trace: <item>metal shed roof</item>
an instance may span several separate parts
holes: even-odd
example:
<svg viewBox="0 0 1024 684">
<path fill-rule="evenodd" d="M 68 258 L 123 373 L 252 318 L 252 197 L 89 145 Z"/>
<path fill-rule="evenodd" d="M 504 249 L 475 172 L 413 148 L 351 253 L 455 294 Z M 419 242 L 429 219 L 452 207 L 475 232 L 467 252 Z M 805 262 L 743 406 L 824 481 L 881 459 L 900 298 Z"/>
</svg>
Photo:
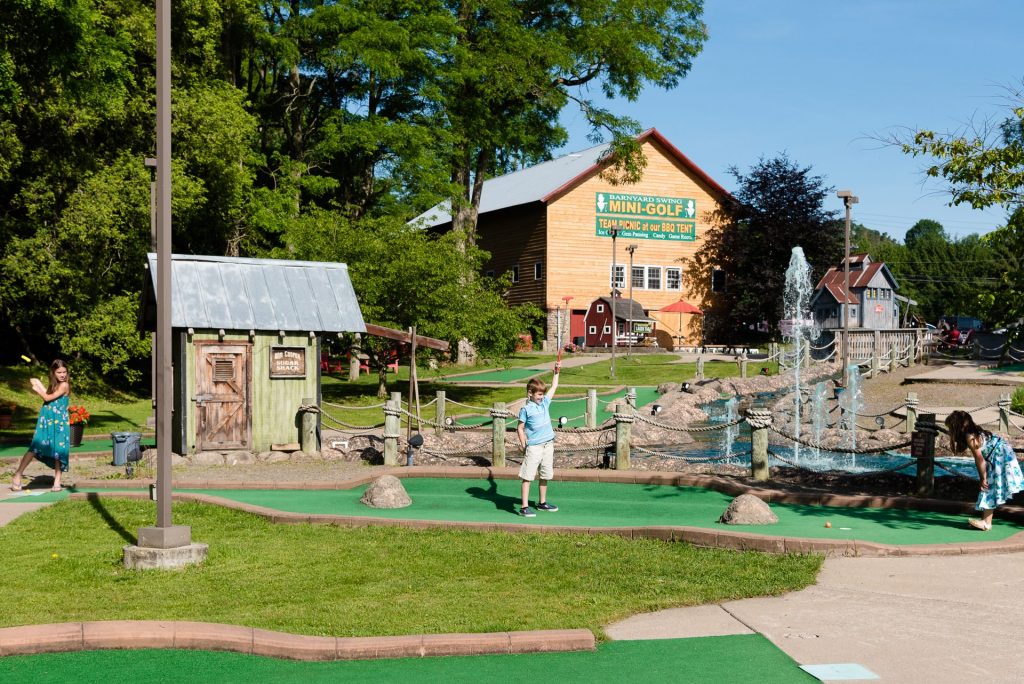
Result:
<svg viewBox="0 0 1024 684">
<path fill-rule="evenodd" d="M 337 263 L 184 255 L 172 255 L 172 327 L 179 328 L 319 332 L 365 332 L 366 328 L 345 264 Z M 146 292 L 147 323 L 152 321 L 157 283 L 156 253 L 149 253 L 148 264 L 151 277 Z"/>
</svg>

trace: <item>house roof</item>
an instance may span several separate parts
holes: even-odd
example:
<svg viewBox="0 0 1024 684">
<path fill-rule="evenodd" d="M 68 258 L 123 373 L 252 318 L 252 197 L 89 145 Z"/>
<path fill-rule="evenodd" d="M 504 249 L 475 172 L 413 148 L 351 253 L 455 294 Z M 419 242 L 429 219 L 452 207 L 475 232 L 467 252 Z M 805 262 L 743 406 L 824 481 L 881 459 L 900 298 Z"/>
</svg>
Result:
<svg viewBox="0 0 1024 684">
<path fill-rule="evenodd" d="M 479 214 L 535 202 L 547 203 L 600 170 L 604 164 L 604 159 L 610 148 L 610 144 L 606 143 L 548 161 L 485 181 L 482 189 Z M 706 184 L 713 193 L 726 197 L 730 194 L 673 145 L 655 129 L 651 128 L 639 135 L 637 141 L 642 143 L 648 140 L 655 140 L 674 158 Z M 450 203 L 442 202 L 414 219 L 410 223 L 420 223 L 427 227 L 436 227 L 451 222 Z"/>
<path fill-rule="evenodd" d="M 172 289 L 172 328 L 309 332 L 367 332 L 345 263 L 335 263 L 204 256 L 173 255 L 171 267 Z M 157 254 L 149 253 L 147 260 L 151 277 L 145 291 L 144 321 L 149 329 L 154 329 L 157 280 Z"/>
<path fill-rule="evenodd" d="M 635 300 L 620 297 L 615 300 L 615 317 L 619 320 L 646 321 L 655 321 L 647 315 L 642 305 Z M 603 296 L 594 301 L 603 301 L 611 309 L 611 297 Z"/>
<path fill-rule="evenodd" d="M 816 287 L 816 291 L 812 299 L 812 304 L 826 292 L 838 303 L 849 304 L 858 304 L 859 300 L 853 292 L 855 289 L 867 287 L 876 274 L 880 272 L 886 277 L 894 290 L 899 289 L 896 281 L 884 262 L 871 262 L 867 255 L 850 255 L 850 292 L 845 292 L 845 272 L 843 267 L 831 267 L 823 276 Z"/>
</svg>

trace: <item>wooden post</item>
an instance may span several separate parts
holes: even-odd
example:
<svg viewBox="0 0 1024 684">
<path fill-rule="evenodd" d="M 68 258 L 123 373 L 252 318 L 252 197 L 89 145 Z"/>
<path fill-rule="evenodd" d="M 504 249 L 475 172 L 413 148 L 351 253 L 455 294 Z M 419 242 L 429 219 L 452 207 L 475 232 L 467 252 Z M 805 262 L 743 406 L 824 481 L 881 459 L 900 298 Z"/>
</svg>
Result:
<svg viewBox="0 0 1024 684">
<path fill-rule="evenodd" d="M 492 420 L 492 467 L 505 467 L 505 445 L 506 419 L 509 415 L 504 402 L 494 402 L 493 407 L 490 411 L 490 415 Z"/>
<path fill-rule="evenodd" d="M 628 406 L 632 408 L 634 412 L 637 407 L 637 392 L 635 387 L 629 387 L 625 396 L 625 400 Z"/>
<path fill-rule="evenodd" d="M 898 357 L 899 353 L 898 344 L 896 341 L 890 343 L 890 353 L 889 374 L 893 373 L 898 367 Z"/>
<path fill-rule="evenodd" d="M 695 380 L 704 380 L 704 361 L 702 356 L 698 356 L 696 363 L 696 367 Z"/>
<path fill-rule="evenodd" d="M 809 342 L 804 346 L 803 353 L 803 368 L 810 368 L 811 363 L 810 344 Z"/>
<path fill-rule="evenodd" d="M 874 378 L 878 377 L 880 370 L 880 356 L 878 352 L 878 348 L 874 347 L 872 351 L 871 362 L 871 368 L 869 378 Z"/>
<path fill-rule="evenodd" d="M 917 394 L 914 392 L 908 392 L 906 399 L 906 425 L 905 432 L 909 434 L 914 432 L 916 428 L 918 405 L 919 400 Z"/>
<path fill-rule="evenodd" d="M 358 378 L 360 374 L 360 361 L 359 356 L 361 353 L 361 334 L 357 333 L 354 336 L 355 341 L 350 348 L 349 357 L 349 373 L 348 380 L 352 381 Z"/>
<path fill-rule="evenodd" d="M 908 367 L 912 367 L 916 364 L 917 348 L 917 338 L 916 333 L 910 336 L 907 364 Z"/>
<path fill-rule="evenodd" d="M 386 402 L 384 407 L 385 423 L 383 436 L 384 438 L 384 453 L 383 457 L 385 466 L 398 466 L 398 440 L 400 436 L 401 425 L 400 424 L 400 399 L 397 400 L 393 398 Z"/>
<path fill-rule="evenodd" d="M 630 468 L 631 444 L 631 428 L 634 421 L 634 416 L 630 413 L 620 413 L 616 412 L 614 416 L 616 427 L 616 455 L 615 468 L 618 470 L 627 470 Z"/>
<path fill-rule="evenodd" d="M 1011 403 L 1011 398 L 1010 394 L 1001 394 L 998 403 L 999 416 L 998 425 L 999 432 L 1004 435 L 1009 435 L 1009 415 Z"/>
<path fill-rule="evenodd" d="M 937 428 L 935 421 L 935 414 L 921 414 L 918 418 L 915 431 L 912 436 L 911 455 L 917 460 L 916 492 L 917 496 L 931 496 L 934 492 L 934 451 Z"/>
<path fill-rule="evenodd" d="M 446 391 L 437 389 L 436 394 L 435 413 L 436 411 L 435 421 L 437 424 L 435 431 L 439 434 L 443 432 L 446 415 Z"/>
<path fill-rule="evenodd" d="M 748 377 L 748 357 L 745 351 L 740 357 L 740 377 L 744 379 Z"/>
<path fill-rule="evenodd" d="M 311 410 L 303 410 L 301 414 L 301 422 L 300 441 L 301 451 L 307 455 L 315 454 L 318 450 L 316 426 L 317 428 L 317 415 L 315 411 Z M 303 398 L 302 402 L 303 406 L 316 407 L 316 398 Z"/>
<path fill-rule="evenodd" d="M 746 413 L 746 419 L 751 429 L 752 450 L 751 461 L 751 473 L 754 480 L 761 481 L 766 481 L 770 479 L 770 472 L 768 463 L 768 428 L 772 423 L 772 416 L 770 411 L 766 409 L 748 409 Z"/>
<path fill-rule="evenodd" d="M 402 403 L 402 396 L 401 392 L 395 391 L 390 393 L 391 402 L 394 402 L 395 407 L 398 412 L 399 418 L 398 427 L 398 431 L 402 430 L 401 429 L 402 417 L 401 413 Z"/>
<path fill-rule="evenodd" d="M 587 428 L 596 428 L 597 424 L 597 407 L 598 409 L 597 393 L 597 389 L 588 389 L 586 398 L 585 423 Z"/>
</svg>

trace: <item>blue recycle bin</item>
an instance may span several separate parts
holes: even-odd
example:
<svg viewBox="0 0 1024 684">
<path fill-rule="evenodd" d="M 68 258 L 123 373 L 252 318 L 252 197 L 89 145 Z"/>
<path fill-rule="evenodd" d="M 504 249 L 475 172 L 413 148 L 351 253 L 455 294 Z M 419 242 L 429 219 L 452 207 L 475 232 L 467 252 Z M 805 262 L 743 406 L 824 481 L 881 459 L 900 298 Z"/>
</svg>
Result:
<svg viewBox="0 0 1024 684">
<path fill-rule="evenodd" d="M 125 465 L 129 462 L 135 462 L 141 460 L 141 442 L 142 434 L 137 432 L 112 432 L 111 435 L 113 447 L 113 460 L 112 465 L 119 466 Z"/>
</svg>

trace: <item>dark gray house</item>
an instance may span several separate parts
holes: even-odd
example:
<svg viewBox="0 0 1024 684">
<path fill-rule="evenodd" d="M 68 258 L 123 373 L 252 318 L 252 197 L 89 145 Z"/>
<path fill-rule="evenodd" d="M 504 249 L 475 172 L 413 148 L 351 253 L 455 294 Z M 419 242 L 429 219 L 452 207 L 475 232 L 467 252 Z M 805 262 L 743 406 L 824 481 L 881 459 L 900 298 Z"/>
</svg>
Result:
<svg viewBox="0 0 1024 684">
<path fill-rule="evenodd" d="M 820 280 L 810 303 L 815 322 L 824 330 L 842 329 L 844 311 L 849 317 L 849 328 L 854 329 L 887 330 L 900 328 L 899 302 L 908 300 L 896 294 L 898 286 L 891 272 L 883 262 L 873 262 L 868 254 L 858 254 L 849 256 L 849 293 L 845 288 L 845 275 L 842 262 L 838 267 L 831 267 Z"/>
</svg>

